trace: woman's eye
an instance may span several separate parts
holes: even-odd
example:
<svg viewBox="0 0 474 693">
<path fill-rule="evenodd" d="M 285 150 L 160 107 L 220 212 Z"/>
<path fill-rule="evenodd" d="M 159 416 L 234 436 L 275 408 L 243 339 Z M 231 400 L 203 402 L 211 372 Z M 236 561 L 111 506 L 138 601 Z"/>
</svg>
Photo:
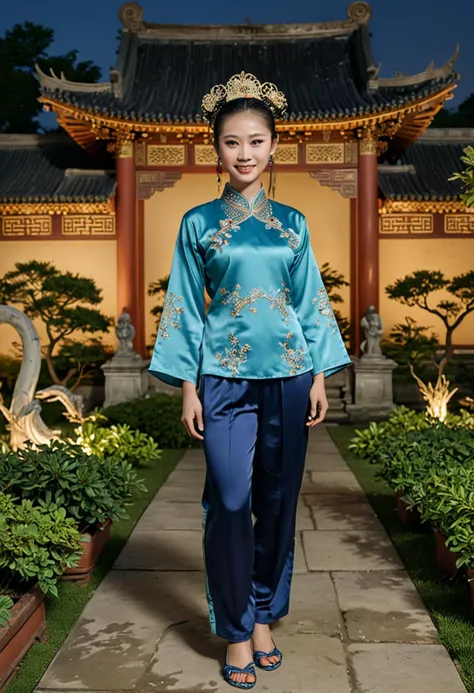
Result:
<svg viewBox="0 0 474 693">
<path fill-rule="evenodd" d="M 251 143 L 254 144 L 260 144 L 264 141 L 262 140 L 255 140 Z"/>
</svg>

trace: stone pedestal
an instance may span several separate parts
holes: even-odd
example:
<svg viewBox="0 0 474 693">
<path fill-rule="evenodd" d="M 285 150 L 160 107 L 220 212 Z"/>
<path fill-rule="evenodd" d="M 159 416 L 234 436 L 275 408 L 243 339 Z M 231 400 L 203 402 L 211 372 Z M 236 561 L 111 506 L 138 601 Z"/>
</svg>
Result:
<svg viewBox="0 0 474 693">
<path fill-rule="evenodd" d="M 105 375 L 105 398 L 104 407 L 106 407 L 142 397 L 144 396 L 148 388 L 148 375 L 147 368 L 149 364 L 149 360 L 144 360 L 137 353 L 133 356 L 119 358 L 115 357 L 108 361 L 101 367 Z"/>
<path fill-rule="evenodd" d="M 325 388 L 329 406 L 325 421 L 328 422 L 340 422 L 347 421 L 348 417 L 346 410 L 348 403 L 352 402 L 351 387 L 351 368 L 346 368 L 332 375 L 325 380 Z"/>
<path fill-rule="evenodd" d="M 347 411 L 352 422 L 358 422 L 386 418 L 395 407 L 393 400 L 393 390 L 392 386 L 393 372 L 397 365 L 394 361 L 384 356 L 377 356 L 365 355 L 359 359 L 353 359 L 354 365 L 355 390 L 354 403 L 347 406 Z"/>
</svg>

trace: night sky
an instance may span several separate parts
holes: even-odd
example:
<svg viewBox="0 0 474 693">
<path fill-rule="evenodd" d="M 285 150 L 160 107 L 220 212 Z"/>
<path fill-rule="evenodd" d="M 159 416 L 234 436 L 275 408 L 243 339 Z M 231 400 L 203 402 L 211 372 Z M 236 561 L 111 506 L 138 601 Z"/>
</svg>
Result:
<svg viewBox="0 0 474 693">
<path fill-rule="evenodd" d="M 449 2 L 438 0 L 372 0 L 372 45 L 375 61 L 382 63 L 380 77 L 393 76 L 396 70 L 410 74 L 425 70 L 432 59 L 438 67 L 449 59 L 458 43 L 462 49 L 455 68 L 462 75 L 454 99 L 446 105 L 454 108 L 474 90 L 474 0 L 453 0 Z M 108 80 L 110 68 L 116 61 L 117 31 L 121 27 L 117 12 L 122 3 L 120 0 L 84 0 L 69 3 L 62 0 L 15 0 L 3 3 L 0 18 L 0 32 L 26 20 L 52 27 L 55 32 L 55 41 L 50 52 L 62 53 L 72 49 L 79 49 L 79 59 L 90 59 L 102 68 L 104 81 Z M 333 0 L 329 2 L 314 0 L 245 0 L 233 3 L 186 0 L 167 2 L 152 0 L 141 0 L 145 21 L 161 23 L 210 24 L 224 24 L 243 23 L 247 16 L 253 24 L 327 21 L 345 19 L 349 0 Z"/>
</svg>

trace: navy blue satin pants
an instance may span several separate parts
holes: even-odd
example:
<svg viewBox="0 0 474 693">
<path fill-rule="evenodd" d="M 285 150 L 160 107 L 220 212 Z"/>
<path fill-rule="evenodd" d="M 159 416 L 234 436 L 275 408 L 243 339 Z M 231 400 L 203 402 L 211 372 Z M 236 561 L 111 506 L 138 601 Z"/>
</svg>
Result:
<svg viewBox="0 0 474 693">
<path fill-rule="evenodd" d="M 205 565 L 207 597 L 212 632 L 231 642 L 241 642 L 251 638 L 255 622 L 268 624 L 288 614 L 294 558 L 296 507 L 303 476 L 309 428 L 305 425 L 310 411 L 309 394 L 313 379 L 310 371 L 293 377 L 253 380 L 202 375 L 198 394 L 203 406 L 204 434 L 204 449 L 207 472 L 202 502 L 204 510 L 203 525 L 203 550 Z"/>
</svg>

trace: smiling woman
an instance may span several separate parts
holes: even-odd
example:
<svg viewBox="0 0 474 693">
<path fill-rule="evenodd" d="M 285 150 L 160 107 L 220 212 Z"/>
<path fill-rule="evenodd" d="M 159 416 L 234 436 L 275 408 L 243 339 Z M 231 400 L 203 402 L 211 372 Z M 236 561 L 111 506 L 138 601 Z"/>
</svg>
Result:
<svg viewBox="0 0 474 693">
<path fill-rule="evenodd" d="M 274 116 L 286 107 L 286 97 L 272 84 L 261 85 L 254 76 L 242 73 L 231 78 L 225 87 L 219 84 L 203 100 L 203 112 L 214 127 L 214 142 L 219 164 L 230 176 L 221 197 L 191 209 L 182 218 L 167 293 L 150 368 L 152 374 L 167 383 L 183 387 L 183 423 L 190 436 L 203 441 L 208 474 L 202 499 L 207 598 L 212 631 L 229 642 L 224 678 L 231 686 L 251 689 L 256 681 L 254 665 L 269 671 L 281 666 L 283 655 L 272 640 L 269 625 L 288 613 L 294 551 L 296 507 L 304 469 L 309 427 L 323 421 L 328 407 L 324 383 L 325 377 L 350 364 L 312 249 L 305 217 L 296 208 L 269 200 L 260 180 L 278 145 Z M 206 314 L 204 310 L 204 287 L 212 300 Z M 253 527 L 252 512 L 257 519 Z"/>
</svg>

